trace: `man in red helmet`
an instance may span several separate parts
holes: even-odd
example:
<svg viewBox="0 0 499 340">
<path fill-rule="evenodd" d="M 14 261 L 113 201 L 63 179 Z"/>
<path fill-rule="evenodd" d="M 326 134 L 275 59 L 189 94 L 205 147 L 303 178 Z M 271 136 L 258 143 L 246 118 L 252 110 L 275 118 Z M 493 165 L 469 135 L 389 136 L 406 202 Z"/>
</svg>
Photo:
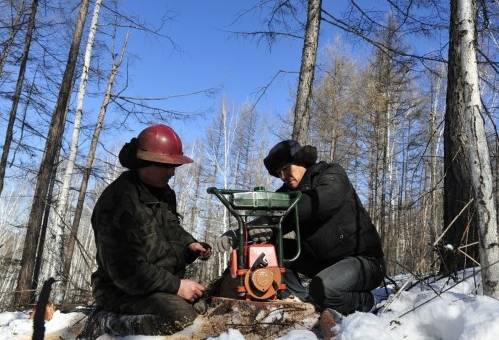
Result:
<svg viewBox="0 0 499 340">
<path fill-rule="evenodd" d="M 191 323 L 197 315 L 193 305 L 204 293 L 205 287 L 195 281 L 183 278 L 186 266 L 197 258 L 206 259 L 211 255 L 211 248 L 208 244 L 199 242 L 181 227 L 176 207 L 176 199 L 174 191 L 168 186 L 168 180 L 175 174 L 175 168 L 183 164 L 191 163 L 193 160 L 183 154 L 181 140 L 174 130 L 165 125 L 157 124 L 145 129 L 122 148 L 119 155 L 120 163 L 130 170 L 123 173 L 106 188 L 96 203 L 92 216 L 92 226 L 94 231 L 97 251 L 96 255 L 98 267 L 92 276 L 93 293 L 97 306 L 101 309 L 122 314 L 152 314 L 160 316 L 163 324 L 162 331 L 173 333 Z"/>
</svg>

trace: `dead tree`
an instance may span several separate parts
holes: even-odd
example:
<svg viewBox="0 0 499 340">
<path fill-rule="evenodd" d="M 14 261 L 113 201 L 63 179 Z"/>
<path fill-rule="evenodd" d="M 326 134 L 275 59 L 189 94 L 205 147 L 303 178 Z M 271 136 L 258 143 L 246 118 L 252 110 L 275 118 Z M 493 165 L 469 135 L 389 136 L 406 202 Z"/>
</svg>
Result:
<svg viewBox="0 0 499 340">
<path fill-rule="evenodd" d="M 476 0 L 457 0 L 451 2 L 449 57 L 444 139 L 444 157 L 446 174 L 444 185 L 444 221 L 446 225 L 456 217 L 466 202 L 473 200 L 472 209 L 468 208 L 465 214 L 461 215 L 447 234 L 446 240 L 457 252 L 466 229 L 477 230 L 479 237 L 478 243 L 484 294 L 499 298 L 499 244 L 490 159 L 482 114 L 476 53 Z M 452 269 L 460 268 L 465 264 L 461 258 Z"/>
<path fill-rule="evenodd" d="M 11 29 L 9 33 L 8 37 L 3 43 L 3 48 L 0 54 L 0 79 L 2 76 L 4 67 L 7 61 L 7 58 L 15 41 L 16 36 L 22 26 L 21 22 L 24 16 L 25 6 L 24 0 L 19 6 L 19 7 L 16 11 L 16 15 L 14 19 L 11 23 Z M 13 7 L 16 5 L 12 2 L 11 5 Z"/>
<path fill-rule="evenodd" d="M 101 131 L 102 130 L 107 109 L 111 99 L 114 82 L 125 53 L 128 37 L 127 36 L 119 58 L 118 59 L 114 59 L 105 94 L 99 113 L 98 118 L 92 137 L 90 148 L 87 155 L 86 164 L 83 173 L 83 177 L 80 185 L 79 194 L 74 217 L 72 222 L 70 235 L 66 246 L 62 276 L 64 281 L 62 287 L 63 291 L 62 295 L 64 300 L 70 282 L 69 277 L 73 255 L 78 233 L 80 221 L 82 215 L 84 202 L 87 191 L 88 181 L 89 181 L 97 147 Z"/>
<path fill-rule="evenodd" d="M 40 167 L 30 214 L 27 226 L 26 235 L 21 262 L 21 267 L 18 279 L 17 286 L 13 301 L 14 305 L 25 305 L 29 303 L 33 300 L 33 292 L 30 291 L 33 275 L 33 268 L 39 236 L 45 198 L 47 194 L 49 183 L 49 179 L 53 169 L 55 157 L 60 144 L 64 129 L 64 121 L 65 113 L 71 90 L 76 63 L 81 40 L 81 37 L 89 6 L 89 0 L 82 0 L 78 17 L 73 35 L 67 63 L 59 93 L 57 103 L 52 117 L 47 139 L 43 158 Z"/>
<path fill-rule="evenodd" d="M 83 104 L 89 75 L 90 65 L 94 42 L 97 30 L 97 26 L 102 0 L 96 0 L 91 22 L 85 51 L 83 68 L 77 95 L 77 105 L 74 120 L 69 156 L 63 176 L 63 182 L 57 204 L 54 224 L 56 237 L 55 244 L 57 248 L 53 253 L 54 257 L 53 261 L 55 270 L 61 271 L 64 265 L 64 233 L 66 218 L 67 203 L 69 195 L 69 189 L 75 165 L 83 111 Z M 65 284 L 65 276 L 62 283 Z M 54 272 L 49 275 L 57 274 Z"/>
<path fill-rule="evenodd" d="M 14 125 L 17 114 L 17 110 L 21 95 L 24 82 L 25 73 L 34 29 L 38 4 L 38 0 L 33 0 L 31 7 L 31 11 L 24 43 L 24 47 L 15 90 L 13 97 L 11 109 L 9 113 L 9 117 L 0 163 L 0 195 L 4 185 L 4 180 L 8 157 L 13 136 Z"/>
<path fill-rule="evenodd" d="M 294 113 L 294 118 L 292 138 L 302 144 L 306 144 L 307 141 L 310 116 L 309 112 L 315 68 L 321 17 L 321 0 L 308 0 L 308 6 L 306 28 L 302 56 L 298 89 Z"/>
</svg>

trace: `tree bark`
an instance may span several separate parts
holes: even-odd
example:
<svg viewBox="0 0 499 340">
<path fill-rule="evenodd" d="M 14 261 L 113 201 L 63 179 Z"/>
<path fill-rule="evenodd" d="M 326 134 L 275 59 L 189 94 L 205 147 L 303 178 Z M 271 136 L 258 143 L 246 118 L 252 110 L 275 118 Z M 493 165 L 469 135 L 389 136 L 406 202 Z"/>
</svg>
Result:
<svg viewBox="0 0 499 340">
<path fill-rule="evenodd" d="M 473 212 L 469 208 L 465 217 L 460 217 L 448 238 L 456 246 L 468 217 L 471 221 L 471 229 L 478 229 L 479 239 L 479 250 L 484 295 L 499 298 L 499 244 L 491 167 L 483 119 L 481 115 L 481 106 L 476 51 L 476 0 L 457 0 L 451 2 L 450 37 L 448 71 L 447 100 L 445 135 L 445 166 L 446 170 L 444 203 L 445 207 L 444 217 L 446 223 L 456 215 L 456 210 L 461 209 L 467 198 L 473 198 Z"/>
<path fill-rule="evenodd" d="M 94 42 L 97 30 L 97 26 L 102 0 L 96 0 L 91 22 L 85 51 L 83 68 L 77 95 L 77 103 L 71 140 L 69 156 L 63 177 L 63 183 L 57 204 L 54 224 L 56 237 L 55 242 L 56 250 L 53 252 L 54 258 L 50 260 L 54 263 L 54 269 L 59 272 L 64 268 L 64 232 L 66 224 L 66 219 L 67 204 L 69 193 L 69 189 L 74 168 L 77 152 L 83 109 L 83 104 L 88 80 L 90 64 Z M 62 280 L 62 285 L 64 287 L 67 277 L 63 275 Z M 59 302 L 63 297 L 59 295 L 56 302 Z M 55 276 L 57 272 L 51 272 L 49 276 Z"/>
<path fill-rule="evenodd" d="M 29 303 L 32 293 L 30 290 L 33 277 L 33 265 L 35 261 L 37 244 L 39 239 L 41 222 L 43 214 L 43 207 L 49 184 L 49 180 L 54 164 L 55 157 L 57 153 L 63 133 L 65 112 L 71 91 L 72 83 L 83 29 L 89 6 L 89 0 L 82 0 L 78 18 L 72 40 L 67 63 L 53 116 L 51 122 L 46 143 L 44 155 L 40 167 L 30 214 L 28 222 L 21 263 L 21 267 L 18 279 L 16 291 L 14 297 L 13 304 L 23 306 Z"/>
<path fill-rule="evenodd" d="M 32 287 L 33 292 L 32 299 L 29 303 L 34 303 L 35 291 L 38 286 L 40 274 L 42 267 L 45 240 L 48 227 L 48 223 L 53 200 L 53 194 L 54 186 L 56 178 L 57 167 L 54 167 L 52 173 L 50 177 L 50 182 L 44 208 L 43 218 L 40 233 L 38 241 L 35 260 L 33 272 Z M 60 150 L 56 157 L 56 162 L 58 162 Z"/>
<path fill-rule="evenodd" d="M 0 163 L 0 195 L 3 190 L 5 173 L 7 164 L 7 161 L 13 136 L 13 130 L 17 112 L 17 110 L 21 95 L 24 81 L 26 68 L 34 29 L 38 4 L 38 0 L 33 0 L 31 7 L 31 11 L 28 23 L 28 26 L 25 38 L 22 58 L 19 70 L 18 77 L 12 103 L 11 109 L 9 113 L 9 118 Z"/>
<path fill-rule="evenodd" d="M 307 141 L 310 116 L 309 110 L 314 76 L 317 51 L 319 37 L 321 13 L 321 0 L 308 0 L 308 6 L 307 19 L 304 45 L 302 53 L 302 58 L 297 96 L 294 112 L 294 118 L 292 138 L 302 144 L 306 144 Z"/>
<path fill-rule="evenodd" d="M 65 295 L 69 287 L 70 282 L 69 277 L 76 239 L 77 239 L 78 231 L 88 184 L 101 131 L 103 127 L 105 117 L 109 103 L 111 99 L 114 82 L 125 53 L 128 37 L 127 35 L 119 59 L 114 61 L 112 67 L 103 101 L 99 113 L 97 122 L 93 133 L 90 147 L 88 153 L 82 179 L 80 186 L 78 199 L 69 237 L 64 258 L 63 273 L 62 277 L 66 278 L 67 282 L 63 282 L 62 289 L 63 289 L 62 298 L 64 300 Z"/>
</svg>

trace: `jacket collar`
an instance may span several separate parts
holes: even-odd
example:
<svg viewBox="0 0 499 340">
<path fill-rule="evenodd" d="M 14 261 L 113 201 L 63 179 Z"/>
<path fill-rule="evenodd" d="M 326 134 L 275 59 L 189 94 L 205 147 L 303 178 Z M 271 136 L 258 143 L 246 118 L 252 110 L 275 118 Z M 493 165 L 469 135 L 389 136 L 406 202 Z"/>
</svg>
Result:
<svg viewBox="0 0 499 340">
<path fill-rule="evenodd" d="M 311 189 L 312 185 L 312 181 L 315 176 L 321 172 L 324 168 L 328 166 L 327 162 L 322 161 L 317 163 L 313 165 L 309 166 L 298 186 L 295 190 L 302 191 Z M 293 191 L 284 184 L 283 185 L 279 190 L 280 191 L 288 192 L 289 191 Z"/>
<path fill-rule="evenodd" d="M 137 172 L 133 170 L 131 171 L 133 180 L 136 185 L 136 186 L 138 193 L 138 197 L 140 201 L 146 204 L 156 204 L 161 203 L 156 196 L 153 195 L 149 189 L 140 179 Z"/>
<path fill-rule="evenodd" d="M 311 189 L 312 185 L 312 180 L 315 176 L 321 172 L 323 168 L 328 164 L 322 161 L 320 162 L 308 167 L 297 189 L 298 190 L 302 191 Z"/>
</svg>

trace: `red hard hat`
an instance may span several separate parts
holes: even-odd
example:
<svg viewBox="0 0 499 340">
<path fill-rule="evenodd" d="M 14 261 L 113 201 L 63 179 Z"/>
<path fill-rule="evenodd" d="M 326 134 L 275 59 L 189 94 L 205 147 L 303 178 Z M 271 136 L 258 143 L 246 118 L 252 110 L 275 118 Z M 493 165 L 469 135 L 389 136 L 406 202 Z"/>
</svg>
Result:
<svg viewBox="0 0 499 340">
<path fill-rule="evenodd" d="M 161 163 L 179 165 L 194 162 L 191 158 L 183 155 L 182 148 L 182 143 L 179 137 L 171 127 L 161 124 L 157 124 L 146 128 L 140 133 L 138 137 L 137 158 L 144 160 Z"/>
</svg>

